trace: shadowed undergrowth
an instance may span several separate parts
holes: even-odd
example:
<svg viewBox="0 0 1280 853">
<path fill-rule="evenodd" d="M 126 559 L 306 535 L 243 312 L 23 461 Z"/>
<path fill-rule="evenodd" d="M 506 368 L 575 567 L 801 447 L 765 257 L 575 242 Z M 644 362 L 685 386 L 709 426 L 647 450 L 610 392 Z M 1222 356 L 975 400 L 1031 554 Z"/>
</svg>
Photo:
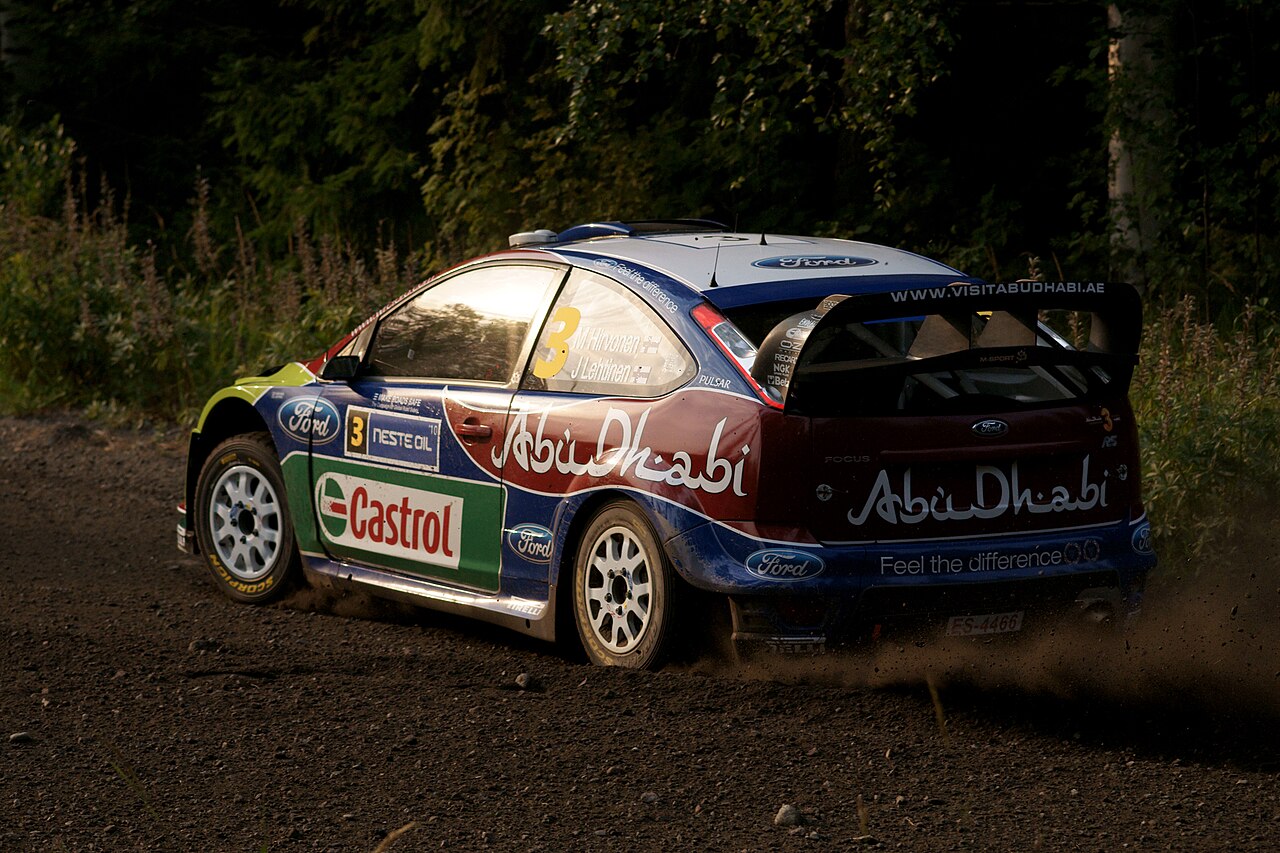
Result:
<svg viewBox="0 0 1280 853">
<path fill-rule="evenodd" d="M 116 420 L 190 420 L 210 393 L 236 376 L 257 374 L 270 365 L 315 355 L 391 297 L 423 278 L 424 255 L 386 243 L 365 258 L 337 236 L 312 236 L 300 222 L 282 252 L 256 245 L 238 225 L 229 241 L 212 233 L 207 212 L 209 185 L 202 178 L 195 182 L 190 230 L 161 244 L 130 242 L 125 204 L 102 186 L 91 209 L 72 163 L 73 144 L 46 149 L 42 172 L 25 182 L 31 192 L 0 202 L 0 411 L 16 413 L 71 407 Z M 1144 445 L 1144 489 L 1157 541 L 1163 553 L 1196 556 L 1235 548 L 1240 520 L 1267 508 L 1280 483 L 1280 326 L 1267 306 L 1245 303 L 1233 318 L 1213 320 L 1191 298 L 1148 306 L 1147 329 L 1132 394 Z"/>
</svg>

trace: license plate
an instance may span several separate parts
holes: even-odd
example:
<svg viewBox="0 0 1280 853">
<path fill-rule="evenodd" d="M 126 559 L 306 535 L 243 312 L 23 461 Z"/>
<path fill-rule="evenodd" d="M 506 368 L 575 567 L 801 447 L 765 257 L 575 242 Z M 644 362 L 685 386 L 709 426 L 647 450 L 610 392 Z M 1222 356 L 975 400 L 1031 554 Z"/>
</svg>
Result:
<svg viewBox="0 0 1280 853">
<path fill-rule="evenodd" d="M 1024 611 L 1004 613 L 955 616 L 949 619 L 946 632 L 947 636 L 976 636 L 1021 631 Z"/>
</svg>

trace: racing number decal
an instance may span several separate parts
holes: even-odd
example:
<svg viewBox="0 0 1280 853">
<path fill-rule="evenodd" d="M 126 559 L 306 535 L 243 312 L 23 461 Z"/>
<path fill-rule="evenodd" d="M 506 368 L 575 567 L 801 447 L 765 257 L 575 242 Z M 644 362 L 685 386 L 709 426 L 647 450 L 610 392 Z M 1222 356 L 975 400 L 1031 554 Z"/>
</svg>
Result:
<svg viewBox="0 0 1280 853">
<path fill-rule="evenodd" d="M 557 309 L 550 322 L 562 324 L 560 330 L 549 334 L 547 344 L 551 350 L 551 358 L 547 359 L 539 358 L 535 361 L 534 374 L 537 378 L 547 379 L 555 376 L 565 365 L 569 351 L 568 340 L 578 328 L 581 316 L 579 309 L 568 306 L 562 306 Z"/>
<path fill-rule="evenodd" d="M 348 412 L 347 435 L 347 449 L 362 452 L 366 449 L 366 437 L 365 432 L 366 422 L 365 415 L 352 407 Z"/>
</svg>

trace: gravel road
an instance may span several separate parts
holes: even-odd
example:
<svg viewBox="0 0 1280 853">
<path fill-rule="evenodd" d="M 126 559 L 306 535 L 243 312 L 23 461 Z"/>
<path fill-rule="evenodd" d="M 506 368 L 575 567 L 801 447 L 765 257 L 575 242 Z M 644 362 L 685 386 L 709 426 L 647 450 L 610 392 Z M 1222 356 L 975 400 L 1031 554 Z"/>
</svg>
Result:
<svg viewBox="0 0 1280 853">
<path fill-rule="evenodd" d="M 884 648 L 859 658 L 829 657 L 744 672 L 714 659 L 654 674 L 597 670 L 518 636 L 453 618 L 301 592 L 279 606 L 238 606 L 218 596 L 197 561 L 175 552 L 173 532 L 186 443 L 179 431 L 124 431 L 68 416 L 0 420 L 0 631 L 5 639 L 0 682 L 0 850 L 343 851 L 469 849 L 528 850 L 1280 850 L 1280 561 L 1274 511 L 1241 534 L 1241 558 L 1228 562 L 1166 554 L 1143 624 L 1126 638 L 1056 637 L 1049 643 L 952 649 Z"/>
</svg>

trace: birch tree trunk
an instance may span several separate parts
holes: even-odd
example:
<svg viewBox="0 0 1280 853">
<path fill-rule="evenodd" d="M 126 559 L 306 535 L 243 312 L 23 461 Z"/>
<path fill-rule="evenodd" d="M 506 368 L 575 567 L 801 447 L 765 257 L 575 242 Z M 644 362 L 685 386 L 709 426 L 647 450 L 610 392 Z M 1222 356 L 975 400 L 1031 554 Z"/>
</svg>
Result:
<svg viewBox="0 0 1280 853">
<path fill-rule="evenodd" d="M 1112 227 L 1112 244 L 1121 260 L 1120 275 L 1137 286 L 1149 284 L 1148 260 L 1159 238 L 1160 224 L 1157 212 L 1169 189 L 1164 167 L 1168 160 L 1163 142 L 1169 130 L 1171 113 L 1168 85 L 1159 54 L 1165 31 L 1162 20 L 1157 15 L 1122 12 L 1117 3 L 1108 5 L 1108 27 L 1111 33 L 1108 62 L 1112 133 L 1109 142 L 1109 172 L 1108 193 Z"/>
</svg>

